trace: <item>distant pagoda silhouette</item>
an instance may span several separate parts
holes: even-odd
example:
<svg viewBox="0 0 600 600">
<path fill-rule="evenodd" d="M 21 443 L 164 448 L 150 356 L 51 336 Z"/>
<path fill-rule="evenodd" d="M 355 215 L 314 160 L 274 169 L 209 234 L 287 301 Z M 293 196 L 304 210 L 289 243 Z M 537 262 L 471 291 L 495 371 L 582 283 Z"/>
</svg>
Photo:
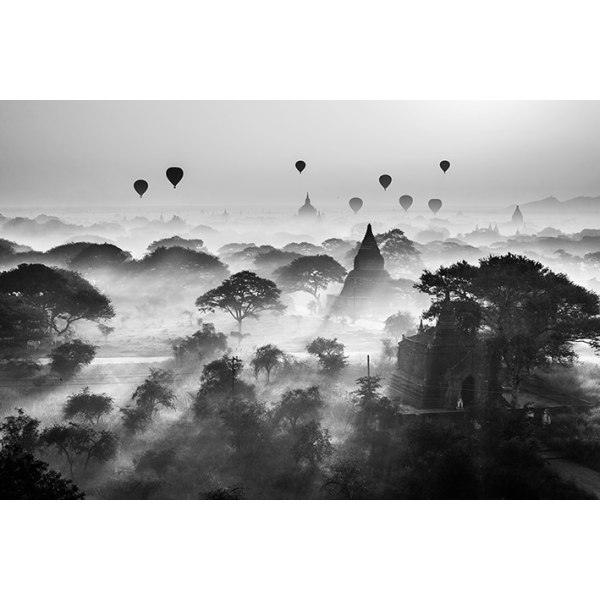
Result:
<svg viewBox="0 0 600 600">
<path fill-rule="evenodd" d="M 347 274 L 342 291 L 333 304 L 333 313 L 351 315 L 354 319 L 379 313 L 379 309 L 388 308 L 392 299 L 391 277 L 385 269 L 384 260 L 381 254 L 370 223 L 354 260 L 354 269 Z"/>
<path fill-rule="evenodd" d="M 305 218 L 316 218 L 318 213 L 316 209 L 312 206 L 310 198 L 308 193 L 307 193 L 305 201 L 298 211 L 298 216 Z"/>
<path fill-rule="evenodd" d="M 511 219 L 512 225 L 518 229 L 522 228 L 524 223 L 524 219 L 521 211 L 520 210 L 519 206 L 517 205 Z"/>
</svg>

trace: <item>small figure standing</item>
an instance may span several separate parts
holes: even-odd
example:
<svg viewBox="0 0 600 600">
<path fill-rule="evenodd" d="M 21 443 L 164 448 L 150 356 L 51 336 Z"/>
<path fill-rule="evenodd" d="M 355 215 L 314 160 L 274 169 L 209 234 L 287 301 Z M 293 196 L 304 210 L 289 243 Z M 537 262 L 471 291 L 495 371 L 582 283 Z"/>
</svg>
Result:
<svg viewBox="0 0 600 600">
<path fill-rule="evenodd" d="M 463 410 L 464 406 L 463 402 L 462 397 L 459 397 L 458 401 L 457 402 L 456 409 L 459 410 Z"/>
<path fill-rule="evenodd" d="M 542 424 L 543 426 L 547 426 L 551 425 L 551 417 L 549 412 L 548 409 L 544 409 L 542 416 Z"/>
</svg>

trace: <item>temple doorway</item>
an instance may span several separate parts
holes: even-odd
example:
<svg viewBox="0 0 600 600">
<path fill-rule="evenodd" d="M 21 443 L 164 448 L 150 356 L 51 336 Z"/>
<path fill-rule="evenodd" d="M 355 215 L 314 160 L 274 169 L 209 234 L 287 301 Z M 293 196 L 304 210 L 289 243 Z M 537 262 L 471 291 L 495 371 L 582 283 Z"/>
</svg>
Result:
<svg viewBox="0 0 600 600">
<path fill-rule="evenodd" d="M 463 405 L 465 408 L 469 407 L 473 405 L 475 400 L 475 381 L 473 376 L 469 375 L 463 380 L 461 390 L 461 396 L 463 401 Z"/>
</svg>

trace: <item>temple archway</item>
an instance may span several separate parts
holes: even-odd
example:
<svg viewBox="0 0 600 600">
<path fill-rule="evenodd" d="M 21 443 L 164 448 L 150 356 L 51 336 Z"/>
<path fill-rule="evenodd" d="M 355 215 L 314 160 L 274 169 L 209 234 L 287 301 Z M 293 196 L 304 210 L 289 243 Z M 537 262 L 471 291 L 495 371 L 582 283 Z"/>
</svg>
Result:
<svg viewBox="0 0 600 600">
<path fill-rule="evenodd" d="M 463 380 L 461 388 L 461 396 L 463 401 L 463 405 L 465 408 L 469 407 L 473 405 L 475 401 L 475 381 L 473 375 L 469 375 Z"/>
</svg>

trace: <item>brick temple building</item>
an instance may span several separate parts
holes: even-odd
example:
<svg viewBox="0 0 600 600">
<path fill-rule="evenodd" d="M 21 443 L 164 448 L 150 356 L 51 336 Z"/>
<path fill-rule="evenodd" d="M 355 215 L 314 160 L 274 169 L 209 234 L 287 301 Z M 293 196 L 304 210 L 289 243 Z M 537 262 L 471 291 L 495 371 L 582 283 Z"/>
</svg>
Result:
<svg viewBox="0 0 600 600">
<path fill-rule="evenodd" d="M 389 396 L 397 402 L 420 409 L 451 410 L 466 409 L 486 402 L 488 394 L 489 364 L 484 344 L 474 336 L 467 336 L 459 331 L 451 303 L 447 300 L 443 306 L 436 325 L 426 329 L 421 324 L 416 335 L 404 337 L 398 344 L 397 365 L 390 383 Z"/>
</svg>

